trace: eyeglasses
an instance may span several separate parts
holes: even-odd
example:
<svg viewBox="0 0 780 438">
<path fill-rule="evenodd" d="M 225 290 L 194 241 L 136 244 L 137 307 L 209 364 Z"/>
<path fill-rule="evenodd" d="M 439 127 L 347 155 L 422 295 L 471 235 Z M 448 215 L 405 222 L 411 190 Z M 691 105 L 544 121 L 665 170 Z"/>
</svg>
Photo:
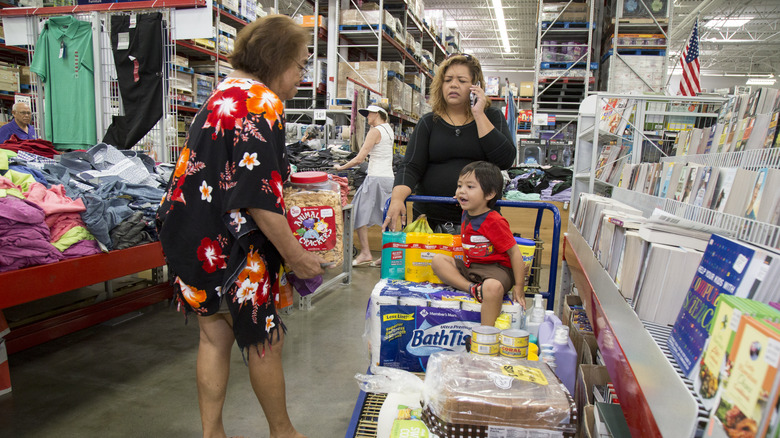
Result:
<svg viewBox="0 0 780 438">
<path fill-rule="evenodd" d="M 16 112 L 20 115 L 32 115 L 32 112 L 30 111 L 18 111 Z"/>
<path fill-rule="evenodd" d="M 305 77 L 309 72 L 308 66 L 302 65 L 296 61 L 297 62 L 295 62 L 300 71 L 300 75 L 301 77 Z"/>
</svg>

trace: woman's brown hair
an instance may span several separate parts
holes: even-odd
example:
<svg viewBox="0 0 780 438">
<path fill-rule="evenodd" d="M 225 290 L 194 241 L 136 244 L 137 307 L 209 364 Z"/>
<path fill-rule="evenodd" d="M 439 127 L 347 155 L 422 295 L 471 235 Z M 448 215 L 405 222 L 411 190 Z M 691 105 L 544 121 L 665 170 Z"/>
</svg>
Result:
<svg viewBox="0 0 780 438">
<path fill-rule="evenodd" d="M 451 66 L 460 64 L 467 66 L 472 76 L 472 84 L 480 82 L 482 87 L 486 86 L 480 62 L 474 57 L 467 54 L 452 55 L 443 61 L 439 66 L 438 72 L 435 76 L 431 84 L 429 102 L 436 117 L 442 117 L 445 113 L 447 104 L 442 92 L 444 77 Z M 473 116 L 471 112 L 471 107 L 468 105 L 468 112 L 469 116 Z"/>
<path fill-rule="evenodd" d="M 310 38 L 309 31 L 285 15 L 268 15 L 249 24 L 240 31 L 236 39 L 234 51 L 228 56 L 233 68 L 249 73 L 266 84 L 274 79 L 279 77 L 297 61 L 301 48 L 306 46 Z"/>
</svg>

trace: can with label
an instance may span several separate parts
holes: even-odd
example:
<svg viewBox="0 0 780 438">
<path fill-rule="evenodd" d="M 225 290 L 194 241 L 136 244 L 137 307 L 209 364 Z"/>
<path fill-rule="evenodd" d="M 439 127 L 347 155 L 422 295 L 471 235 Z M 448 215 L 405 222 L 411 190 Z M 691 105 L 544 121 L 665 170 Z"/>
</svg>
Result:
<svg viewBox="0 0 780 438">
<path fill-rule="evenodd" d="M 487 356 L 498 356 L 499 352 L 499 343 L 489 344 L 483 344 L 475 343 L 472 339 L 471 346 L 471 354 Z"/>
<path fill-rule="evenodd" d="M 500 333 L 499 340 L 501 344 L 511 347 L 528 347 L 529 341 L 529 332 L 525 330 L 517 329 L 508 329 L 504 330 Z"/>
<path fill-rule="evenodd" d="M 499 336 L 500 330 L 494 327 L 490 326 L 480 325 L 472 328 L 472 342 L 475 343 L 484 345 L 497 344 L 499 343 Z"/>
<path fill-rule="evenodd" d="M 504 357 L 517 358 L 522 358 L 524 359 L 528 357 L 528 346 L 520 347 L 513 347 L 502 344 L 500 344 L 500 355 Z"/>
</svg>

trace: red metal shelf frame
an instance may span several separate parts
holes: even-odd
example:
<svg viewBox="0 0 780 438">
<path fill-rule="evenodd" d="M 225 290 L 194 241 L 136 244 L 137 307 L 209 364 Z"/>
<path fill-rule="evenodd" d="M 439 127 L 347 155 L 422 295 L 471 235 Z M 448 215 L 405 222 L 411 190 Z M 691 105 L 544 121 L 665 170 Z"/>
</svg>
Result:
<svg viewBox="0 0 780 438">
<path fill-rule="evenodd" d="M 658 437 L 662 436 L 646 398 L 638 384 L 636 377 L 616 337 L 608 319 L 603 310 L 601 304 L 585 271 L 579 257 L 573 248 L 569 237 L 564 235 L 563 258 L 567 264 L 592 326 L 600 350 L 610 376 L 613 381 L 621 406 L 628 407 L 623 409 L 631 434 L 636 437 L 649 436 Z"/>
<path fill-rule="evenodd" d="M 80 288 L 163 266 L 166 262 L 159 241 L 129 248 L 1 273 L 0 278 L 0 310 Z M 80 309 L 14 329 L 5 338 L 9 353 L 13 353 L 65 335 L 164 300 L 172 298 L 172 286 L 164 282 Z"/>
</svg>

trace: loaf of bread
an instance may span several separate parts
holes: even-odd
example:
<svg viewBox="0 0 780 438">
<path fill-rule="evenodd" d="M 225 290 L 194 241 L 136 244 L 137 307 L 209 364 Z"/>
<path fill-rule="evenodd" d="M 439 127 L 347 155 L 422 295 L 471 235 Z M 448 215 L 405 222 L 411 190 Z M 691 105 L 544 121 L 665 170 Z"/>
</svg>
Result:
<svg viewBox="0 0 780 438">
<path fill-rule="evenodd" d="M 576 409 L 571 397 L 559 379 L 544 362 L 539 362 L 501 357 L 479 356 L 466 353 L 442 352 L 430 356 L 426 372 L 424 398 L 425 408 L 441 421 L 448 424 L 479 426 L 502 426 L 529 429 L 556 430 L 567 434 L 574 429 L 576 421 Z M 534 379 L 542 375 L 544 379 Z"/>
</svg>

